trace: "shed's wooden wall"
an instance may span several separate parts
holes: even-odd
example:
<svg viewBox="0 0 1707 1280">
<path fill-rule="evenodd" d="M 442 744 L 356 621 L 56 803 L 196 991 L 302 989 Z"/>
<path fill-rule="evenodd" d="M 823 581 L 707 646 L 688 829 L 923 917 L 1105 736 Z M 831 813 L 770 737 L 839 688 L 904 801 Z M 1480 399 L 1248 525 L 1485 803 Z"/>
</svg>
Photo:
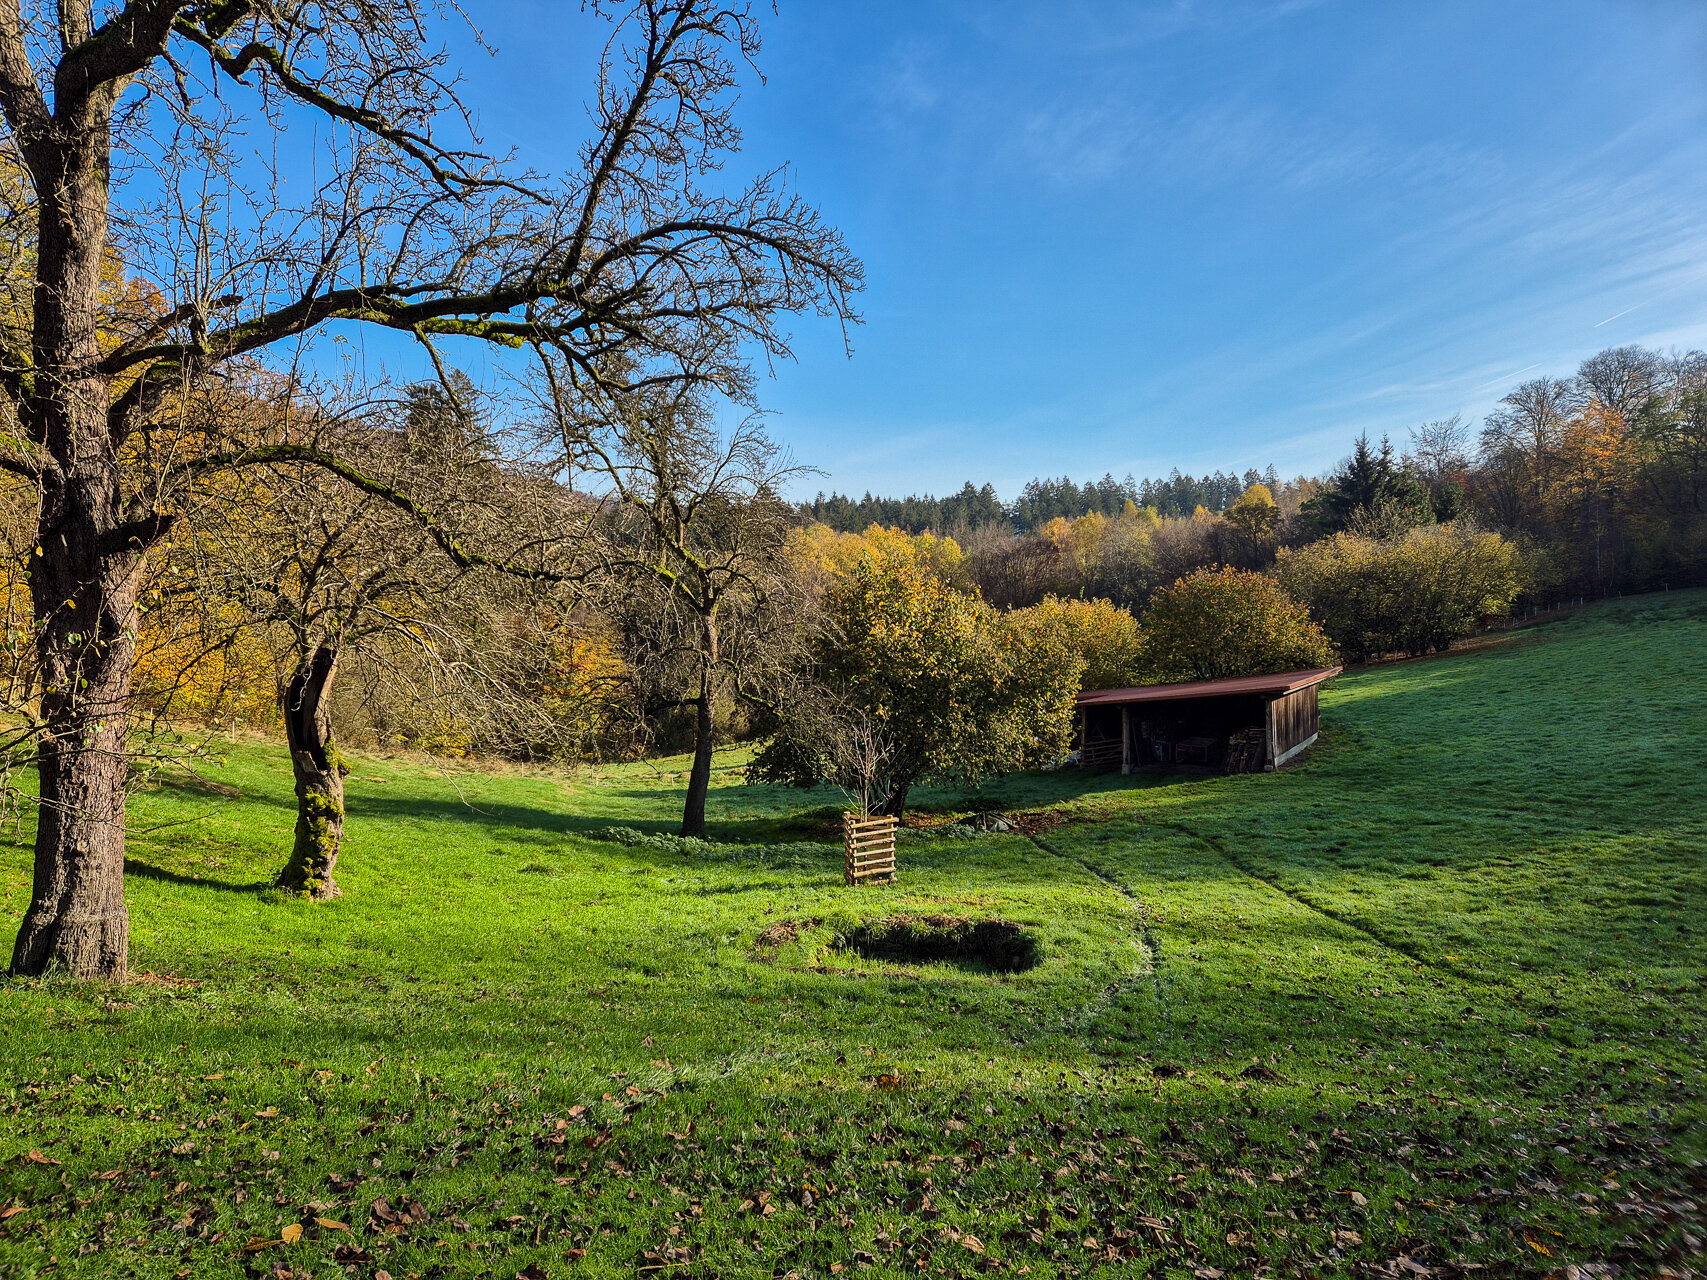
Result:
<svg viewBox="0 0 1707 1280">
<path fill-rule="evenodd" d="M 1313 685 L 1275 699 L 1270 703 L 1269 716 L 1271 735 L 1271 764 L 1280 760 L 1291 750 L 1313 738 L 1319 732 L 1319 707 L 1318 686 Z"/>
</svg>

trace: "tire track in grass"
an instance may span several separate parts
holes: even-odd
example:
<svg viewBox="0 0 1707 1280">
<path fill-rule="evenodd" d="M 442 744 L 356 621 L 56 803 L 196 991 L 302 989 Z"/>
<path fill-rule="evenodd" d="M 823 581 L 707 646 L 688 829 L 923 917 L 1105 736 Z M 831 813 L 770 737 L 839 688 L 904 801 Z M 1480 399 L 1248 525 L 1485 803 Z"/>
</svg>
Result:
<svg viewBox="0 0 1707 1280">
<path fill-rule="evenodd" d="M 1172 1022 L 1168 991 L 1172 980 L 1164 981 L 1163 958 L 1160 940 L 1156 937 L 1143 899 L 1127 884 L 1085 859 L 1052 848 L 1036 835 L 1027 835 L 1027 839 L 1046 854 L 1079 866 L 1093 876 L 1107 884 L 1132 904 L 1139 923 L 1137 930 L 1139 941 L 1149 960 L 1149 976 L 1163 1021 Z M 1119 984 L 1107 995 L 1110 1004 Z"/>
<path fill-rule="evenodd" d="M 1287 888 L 1276 878 L 1254 869 L 1215 838 L 1195 831 L 1183 823 L 1139 818 L 1143 825 L 1174 831 L 1199 844 L 1225 861 L 1242 874 L 1262 884 L 1291 901 L 1336 923 L 1427 970 L 1448 975 L 1470 986 L 1486 985 L 1486 981 L 1451 964 L 1426 957 L 1405 943 L 1386 937 L 1370 926 L 1311 900 L 1303 893 Z"/>
</svg>

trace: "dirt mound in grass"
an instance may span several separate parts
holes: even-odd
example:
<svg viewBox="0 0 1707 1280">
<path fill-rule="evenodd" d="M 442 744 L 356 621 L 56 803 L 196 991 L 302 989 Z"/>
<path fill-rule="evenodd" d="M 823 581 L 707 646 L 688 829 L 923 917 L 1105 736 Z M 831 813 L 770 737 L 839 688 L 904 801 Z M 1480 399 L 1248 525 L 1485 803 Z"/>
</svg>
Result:
<svg viewBox="0 0 1707 1280">
<path fill-rule="evenodd" d="M 894 916 L 863 924 L 845 933 L 841 944 L 867 958 L 902 963 L 942 963 L 985 967 L 1000 972 L 1019 972 L 1036 966 L 1043 956 L 1036 938 L 1016 923 L 999 919 L 971 919 L 947 915 Z"/>
<path fill-rule="evenodd" d="M 772 923 L 759 933 L 755 940 L 755 947 L 777 947 L 798 940 L 802 932 L 821 923 L 817 918 L 805 920 L 784 920 Z"/>
</svg>

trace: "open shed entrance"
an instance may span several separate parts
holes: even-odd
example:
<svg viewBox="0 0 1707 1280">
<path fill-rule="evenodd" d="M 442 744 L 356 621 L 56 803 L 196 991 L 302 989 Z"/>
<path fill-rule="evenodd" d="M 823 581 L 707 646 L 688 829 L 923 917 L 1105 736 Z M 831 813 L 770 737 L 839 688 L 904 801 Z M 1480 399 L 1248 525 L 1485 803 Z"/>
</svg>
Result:
<svg viewBox="0 0 1707 1280">
<path fill-rule="evenodd" d="M 1119 769 L 1124 773 L 1156 769 L 1194 768 L 1231 773 L 1270 771 L 1296 760 L 1315 742 L 1319 731 L 1319 687 L 1342 669 L 1335 667 L 1269 675 L 1086 692 L 1079 695 L 1079 764 L 1084 768 Z"/>
</svg>

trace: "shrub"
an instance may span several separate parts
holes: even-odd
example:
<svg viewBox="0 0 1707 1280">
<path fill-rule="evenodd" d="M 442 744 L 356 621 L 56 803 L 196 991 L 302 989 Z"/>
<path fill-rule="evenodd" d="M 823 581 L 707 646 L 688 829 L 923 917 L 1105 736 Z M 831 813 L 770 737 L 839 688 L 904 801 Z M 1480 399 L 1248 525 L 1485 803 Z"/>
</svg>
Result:
<svg viewBox="0 0 1707 1280">
<path fill-rule="evenodd" d="M 1333 643 L 1302 606 L 1293 600 L 1274 579 L 1257 573 L 1227 568 L 1194 572 L 1157 593 L 1143 619 L 1147 663 L 1153 680 L 1178 681 L 1248 675 L 1330 666 L 1338 659 Z"/>
<path fill-rule="evenodd" d="M 1498 534 L 1482 531 L 1466 520 L 1414 530 L 1387 540 L 1348 532 L 1280 555 L 1275 571 L 1288 590 L 1307 604 L 1313 616 L 1347 655 L 1360 660 L 1398 650 L 1412 656 L 1447 648 L 1453 640 L 1472 633 L 1508 613 L 1525 580 L 1519 549 Z"/>
</svg>

